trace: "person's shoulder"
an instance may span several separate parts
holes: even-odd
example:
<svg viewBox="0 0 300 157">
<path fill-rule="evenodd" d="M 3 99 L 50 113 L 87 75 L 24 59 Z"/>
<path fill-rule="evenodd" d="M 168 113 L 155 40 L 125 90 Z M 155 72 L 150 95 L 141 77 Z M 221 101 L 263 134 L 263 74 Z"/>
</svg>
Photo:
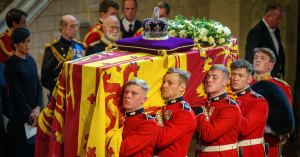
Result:
<svg viewBox="0 0 300 157">
<path fill-rule="evenodd" d="M 155 120 L 155 117 L 147 113 L 143 113 L 144 118 L 147 120 Z"/>
<path fill-rule="evenodd" d="M 0 33 L 0 39 L 3 40 L 3 38 L 7 35 L 5 34 L 7 33 L 4 32 Z"/>
<path fill-rule="evenodd" d="M 236 101 L 228 97 L 229 98 L 225 98 L 225 102 L 230 105 L 234 106 L 238 106 L 237 105 Z"/>
<path fill-rule="evenodd" d="M 141 21 L 136 19 L 136 21 L 135 21 L 138 25 L 142 25 L 142 22 Z"/>
<path fill-rule="evenodd" d="M 158 124 L 157 121 L 156 117 L 153 116 L 147 113 L 143 113 L 143 115 L 145 122 L 153 125 L 157 125 Z"/>
<path fill-rule="evenodd" d="M 251 32 L 255 32 L 264 30 L 265 26 L 266 27 L 263 21 L 261 20 L 249 31 Z"/>
<path fill-rule="evenodd" d="M 267 100 L 261 95 L 255 92 L 256 91 L 251 91 L 250 93 L 250 97 L 251 96 L 249 100 L 247 100 L 248 103 L 252 104 L 256 103 L 255 104 L 258 102 L 260 102 L 260 104 L 267 104 Z"/>
<path fill-rule="evenodd" d="M 182 105 L 182 110 L 183 110 L 187 111 L 192 112 L 192 110 L 188 102 L 184 101 L 180 101 L 181 107 Z"/>
<path fill-rule="evenodd" d="M 83 43 L 80 41 L 76 39 L 73 39 L 73 41 L 75 44 L 83 46 Z"/>
<path fill-rule="evenodd" d="M 6 68 L 10 68 L 8 69 L 15 67 L 18 63 L 19 62 L 17 57 L 14 55 L 13 56 L 8 58 L 8 61 L 7 59 L 5 66 L 6 64 Z"/>
<path fill-rule="evenodd" d="M 264 97 L 261 95 L 255 92 L 256 91 L 251 91 L 250 93 L 250 97 L 251 96 L 255 98 L 263 99 Z"/>
<path fill-rule="evenodd" d="M 103 24 L 99 23 L 97 23 L 97 24 L 91 27 L 86 35 L 86 37 L 96 35 L 102 32 L 103 32 Z"/>
<path fill-rule="evenodd" d="M 53 46 L 56 44 L 58 44 L 59 40 L 55 39 L 54 39 L 49 42 L 45 43 L 44 47 L 45 45 L 45 49 L 46 48 Z"/>
<path fill-rule="evenodd" d="M 290 85 L 288 83 L 281 79 L 274 77 L 272 77 L 273 82 L 280 85 L 285 86 L 289 88 L 290 88 Z"/>
</svg>

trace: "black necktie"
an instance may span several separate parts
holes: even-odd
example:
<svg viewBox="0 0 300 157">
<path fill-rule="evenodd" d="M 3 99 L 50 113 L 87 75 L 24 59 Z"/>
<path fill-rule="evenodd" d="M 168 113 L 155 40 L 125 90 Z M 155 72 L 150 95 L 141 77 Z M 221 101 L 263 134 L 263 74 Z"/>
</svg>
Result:
<svg viewBox="0 0 300 157">
<path fill-rule="evenodd" d="M 127 32 L 132 32 L 132 24 L 130 22 L 129 27 L 129 31 Z"/>
</svg>

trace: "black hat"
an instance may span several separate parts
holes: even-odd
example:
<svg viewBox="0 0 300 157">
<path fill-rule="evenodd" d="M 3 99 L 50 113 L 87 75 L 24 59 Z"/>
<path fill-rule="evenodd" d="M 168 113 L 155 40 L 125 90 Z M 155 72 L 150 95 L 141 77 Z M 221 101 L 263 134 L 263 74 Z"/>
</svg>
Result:
<svg viewBox="0 0 300 157">
<path fill-rule="evenodd" d="M 26 28 L 19 28 L 15 29 L 12 33 L 11 38 L 11 42 L 14 44 L 18 43 L 24 40 L 30 36 L 30 33 L 28 29 Z"/>
<path fill-rule="evenodd" d="M 269 81 L 259 81 L 257 82 L 251 86 L 252 90 L 253 90 L 264 97 L 268 102 L 269 108 L 268 118 L 267 122 L 275 133 L 282 135 L 291 134 L 295 129 L 295 121 L 292 109 L 289 102 L 287 97 L 283 91 L 276 84 Z"/>
</svg>

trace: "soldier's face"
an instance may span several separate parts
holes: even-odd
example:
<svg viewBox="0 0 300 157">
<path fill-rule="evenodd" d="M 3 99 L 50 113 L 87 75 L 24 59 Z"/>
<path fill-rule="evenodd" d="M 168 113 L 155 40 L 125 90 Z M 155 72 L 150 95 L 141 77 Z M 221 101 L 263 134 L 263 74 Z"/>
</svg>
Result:
<svg viewBox="0 0 300 157">
<path fill-rule="evenodd" d="M 118 10 L 117 9 L 113 7 L 109 7 L 107 12 L 105 13 L 100 13 L 100 15 L 103 20 L 109 16 L 118 16 Z"/>
<path fill-rule="evenodd" d="M 126 111 L 127 112 L 135 111 L 136 110 L 142 107 L 143 107 L 144 102 L 147 100 L 146 93 L 140 86 L 136 85 L 130 85 L 125 88 L 123 99 L 123 104 Z"/>
<path fill-rule="evenodd" d="M 228 82 L 228 78 L 227 77 L 222 71 L 218 70 L 211 70 L 207 73 L 205 81 L 205 90 L 207 94 L 211 97 L 213 97 L 217 96 L 225 91 L 225 88 Z"/>
<path fill-rule="evenodd" d="M 126 0 L 124 3 L 123 9 L 124 17 L 129 21 L 131 21 L 135 19 L 136 14 L 137 10 L 136 6 L 135 1 L 131 0 Z"/>
<path fill-rule="evenodd" d="M 18 43 L 14 44 L 15 47 L 17 51 L 24 55 L 28 55 L 29 51 L 29 45 L 30 41 L 29 37 L 24 40 Z"/>
<path fill-rule="evenodd" d="M 231 90 L 232 88 L 233 92 L 238 92 L 248 87 L 248 84 L 252 81 L 252 77 L 247 71 L 245 68 L 237 68 L 239 69 L 235 69 L 231 71 L 231 75 L 230 80 Z"/>
<path fill-rule="evenodd" d="M 186 87 L 185 83 L 181 81 L 177 73 L 169 73 L 171 74 L 166 74 L 163 79 L 163 83 L 161 89 L 161 93 L 162 97 L 166 100 L 169 100 L 182 96 L 184 92 Z"/>
<path fill-rule="evenodd" d="M 262 52 L 258 51 L 260 52 L 256 52 L 254 56 L 253 65 L 254 72 L 257 74 L 263 74 L 270 73 L 274 66 L 274 63 L 271 62 L 271 58 L 266 54 Z"/>
</svg>

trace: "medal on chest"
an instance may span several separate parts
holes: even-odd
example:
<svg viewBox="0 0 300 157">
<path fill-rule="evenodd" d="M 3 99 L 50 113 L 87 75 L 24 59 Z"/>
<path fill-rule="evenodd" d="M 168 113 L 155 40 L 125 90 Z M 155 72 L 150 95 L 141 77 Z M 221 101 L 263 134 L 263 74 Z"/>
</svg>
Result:
<svg viewBox="0 0 300 157">
<path fill-rule="evenodd" d="M 164 120 L 166 121 L 170 119 L 172 114 L 172 110 L 165 110 L 164 113 Z"/>
<path fill-rule="evenodd" d="M 206 107 L 203 108 L 203 111 L 205 118 L 206 121 L 209 121 L 211 116 L 212 115 L 215 108 L 216 107 L 211 106 L 209 101 L 207 105 L 206 106 Z"/>
</svg>

